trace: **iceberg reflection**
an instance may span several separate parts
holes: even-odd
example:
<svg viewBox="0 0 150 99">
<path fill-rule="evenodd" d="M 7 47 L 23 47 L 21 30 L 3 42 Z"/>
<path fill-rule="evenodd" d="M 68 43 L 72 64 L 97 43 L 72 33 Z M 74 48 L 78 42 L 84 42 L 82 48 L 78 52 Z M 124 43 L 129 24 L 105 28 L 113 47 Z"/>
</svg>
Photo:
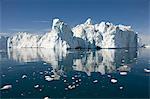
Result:
<svg viewBox="0 0 150 99">
<path fill-rule="evenodd" d="M 104 49 L 96 51 L 88 50 L 89 51 L 76 50 L 72 51 L 62 50 L 57 50 L 37 48 L 25 48 L 23 49 L 10 49 L 8 52 L 8 54 L 9 58 L 19 62 L 29 62 L 44 61 L 47 63 L 51 64 L 54 71 L 56 72 L 60 72 L 60 70 L 62 74 L 62 71 L 65 72 L 72 70 L 84 72 L 86 72 L 88 76 L 90 76 L 92 72 L 98 72 L 102 74 L 115 72 L 116 70 L 120 70 L 129 71 L 130 69 L 130 65 L 136 61 L 137 55 L 137 49 L 133 48 L 129 49 Z M 124 66 L 124 65 L 129 66 L 126 68 L 120 66 Z"/>
</svg>

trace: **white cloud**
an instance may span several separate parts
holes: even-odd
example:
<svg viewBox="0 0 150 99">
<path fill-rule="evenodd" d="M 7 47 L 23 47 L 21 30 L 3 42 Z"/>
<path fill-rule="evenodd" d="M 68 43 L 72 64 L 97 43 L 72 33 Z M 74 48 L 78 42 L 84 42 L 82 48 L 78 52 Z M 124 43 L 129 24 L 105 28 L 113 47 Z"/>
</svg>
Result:
<svg viewBox="0 0 150 99">
<path fill-rule="evenodd" d="M 8 30 L 14 31 L 16 32 L 17 31 L 21 31 L 19 32 L 26 31 L 31 31 L 28 29 L 16 28 L 12 28 Z"/>
<path fill-rule="evenodd" d="M 43 23 L 50 23 L 50 21 L 46 20 L 42 20 L 40 21 L 33 21 L 31 22 Z"/>
<path fill-rule="evenodd" d="M 139 37 L 141 38 L 142 42 L 142 43 L 146 44 L 150 44 L 150 34 L 140 34 Z"/>
</svg>

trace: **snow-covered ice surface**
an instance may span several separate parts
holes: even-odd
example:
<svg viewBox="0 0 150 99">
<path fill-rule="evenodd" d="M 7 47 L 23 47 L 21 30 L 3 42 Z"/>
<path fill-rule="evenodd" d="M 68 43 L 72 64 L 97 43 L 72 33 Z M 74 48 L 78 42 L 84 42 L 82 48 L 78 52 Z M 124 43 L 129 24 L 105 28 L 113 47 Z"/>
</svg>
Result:
<svg viewBox="0 0 150 99">
<path fill-rule="evenodd" d="M 112 23 L 106 22 L 102 22 L 98 24 L 93 24 L 91 19 L 87 19 L 87 20 L 85 23 L 77 25 L 71 29 L 67 24 L 59 19 L 54 19 L 53 21 L 52 28 L 51 32 L 45 34 L 41 36 L 39 35 L 35 35 L 27 33 L 19 33 L 9 38 L 7 43 L 8 47 L 15 48 L 21 48 L 34 47 L 47 48 L 56 49 L 81 48 L 122 48 L 137 47 L 137 34 L 136 32 L 132 30 L 131 26 L 117 25 L 113 25 Z"/>
</svg>

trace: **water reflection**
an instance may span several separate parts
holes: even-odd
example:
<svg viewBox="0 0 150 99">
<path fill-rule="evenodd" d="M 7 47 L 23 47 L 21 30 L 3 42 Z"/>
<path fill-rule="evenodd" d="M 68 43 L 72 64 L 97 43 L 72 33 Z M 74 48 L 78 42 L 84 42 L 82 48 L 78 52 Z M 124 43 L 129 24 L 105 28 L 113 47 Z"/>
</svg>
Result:
<svg viewBox="0 0 150 99">
<path fill-rule="evenodd" d="M 52 66 L 54 74 L 61 74 L 62 72 L 66 72 L 72 70 L 79 71 L 87 73 L 88 76 L 90 76 L 92 72 L 98 72 L 102 74 L 115 72 L 117 70 L 130 70 L 130 65 L 136 61 L 137 55 L 136 50 L 138 50 L 133 48 L 129 49 L 104 49 L 96 51 L 89 50 L 87 51 L 77 50 L 71 51 L 57 50 L 45 49 L 29 48 L 26 48 L 22 49 L 11 49 L 8 51 L 8 55 L 9 59 L 16 60 L 14 61 L 21 62 L 29 62 L 44 61 Z M 119 67 L 124 65 L 128 66 L 127 68 L 123 67 Z"/>
</svg>

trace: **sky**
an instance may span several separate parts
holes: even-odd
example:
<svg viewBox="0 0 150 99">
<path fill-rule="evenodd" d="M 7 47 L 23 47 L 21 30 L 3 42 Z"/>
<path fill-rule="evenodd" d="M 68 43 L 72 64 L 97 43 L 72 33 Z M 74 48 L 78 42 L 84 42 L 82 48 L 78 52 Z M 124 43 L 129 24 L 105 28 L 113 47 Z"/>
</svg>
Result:
<svg viewBox="0 0 150 99">
<path fill-rule="evenodd" d="M 67 23 L 72 27 L 85 22 L 87 18 L 89 18 L 90 17 L 93 21 L 93 23 L 99 23 L 102 21 L 110 22 L 114 24 L 116 24 L 131 25 L 133 29 L 143 35 L 149 35 L 150 31 L 150 19 L 149 21 L 150 13 L 150 0 L 0 0 L 0 32 L 8 33 L 12 33 L 22 31 L 26 31 L 32 33 L 44 33 L 51 30 L 52 19 L 57 18 L 59 18 Z"/>
</svg>

